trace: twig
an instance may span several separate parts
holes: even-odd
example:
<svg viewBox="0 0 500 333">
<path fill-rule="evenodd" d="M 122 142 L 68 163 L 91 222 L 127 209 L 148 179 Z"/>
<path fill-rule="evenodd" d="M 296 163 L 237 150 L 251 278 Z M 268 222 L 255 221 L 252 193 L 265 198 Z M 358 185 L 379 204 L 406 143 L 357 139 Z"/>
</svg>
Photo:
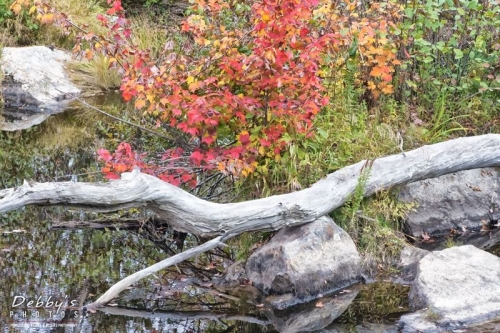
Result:
<svg viewBox="0 0 500 333">
<path fill-rule="evenodd" d="M 72 96 L 81 103 L 90 108 L 98 112 L 118 121 L 125 123 L 129 125 L 140 129 L 144 131 L 159 137 L 166 139 L 170 141 L 174 141 L 175 140 L 170 137 L 168 137 L 162 134 L 149 129 L 139 125 L 120 118 L 110 114 L 96 107 L 91 105 L 82 99 L 76 96 Z"/>
</svg>

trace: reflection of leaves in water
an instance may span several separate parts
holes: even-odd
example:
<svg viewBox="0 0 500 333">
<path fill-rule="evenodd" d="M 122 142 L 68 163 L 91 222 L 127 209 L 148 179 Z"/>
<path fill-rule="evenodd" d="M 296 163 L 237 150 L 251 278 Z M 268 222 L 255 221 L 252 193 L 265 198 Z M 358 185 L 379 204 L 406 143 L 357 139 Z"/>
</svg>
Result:
<svg viewBox="0 0 500 333">
<path fill-rule="evenodd" d="M 0 216 L 0 300 L 0 328 L 8 318 L 14 296 L 24 296 L 36 300 L 40 295 L 46 300 L 50 295 L 55 299 L 81 299 L 80 306 L 91 302 L 117 281 L 134 272 L 164 259 L 167 255 L 152 243 L 130 232 L 114 230 L 50 230 L 51 221 L 79 220 L 89 218 L 100 218 L 99 214 L 83 213 L 79 210 L 71 211 L 62 207 L 40 208 L 29 207 Z M 81 143 L 89 141 L 84 129 L 75 127 L 76 122 L 67 115 L 58 115 L 47 122 L 29 130 L 12 133 L 0 132 L 0 189 L 21 185 L 24 179 L 38 181 L 70 180 L 72 174 L 90 172 L 88 176 L 78 177 L 78 181 L 95 181 L 100 179 L 100 174 L 91 173 L 98 170 L 94 155 L 95 147 L 86 147 Z M 178 320 L 157 320 L 106 315 L 98 313 L 82 321 L 82 327 L 91 325 L 94 332 L 150 332 L 154 329 L 160 332 L 174 332 L 179 326 L 187 330 L 209 332 L 250 332 L 263 331 L 261 326 L 234 320 L 219 320 L 183 318 Z M 198 310 L 218 311 L 224 314 L 238 306 L 208 293 L 196 292 L 196 288 L 191 286 L 184 288 L 185 292 L 169 295 L 166 305 L 177 311 Z M 160 282 L 164 285 L 172 285 L 179 276 L 175 267 L 158 273 L 159 282 L 152 277 L 141 281 L 134 287 L 141 287 L 149 294 L 153 293 L 155 283 Z M 228 255 L 218 250 L 198 258 L 199 267 L 206 267 L 218 258 Z M 134 302 L 125 302 L 126 307 L 134 304 L 139 307 L 146 307 L 148 300 L 144 298 Z M 16 229 L 25 229 L 26 233 L 5 233 Z M 210 277 L 214 272 L 206 272 L 205 278 Z"/>
<path fill-rule="evenodd" d="M 70 180 L 71 174 L 77 172 L 92 172 L 98 170 L 95 160 L 95 147 L 88 146 L 89 138 L 86 129 L 81 127 L 74 117 L 65 113 L 50 118 L 40 125 L 24 131 L 8 132 L 0 132 L 0 188 L 4 188 L 21 185 L 24 179 L 37 181 L 62 180 Z M 93 180 L 97 174 L 92 174 L 82 179 Z"/>
<path fill-rule="evenodd" d="M 408 303 L 407 299 L 409 287 L 398 284 L 380 282 L 364 285 L 356 298 L 346 311 L 334 321 L 338 323 L 358 324 L 363 322 L 378 323 L 393 322 L 398 319 L 401 314 L 409 311 Z"/>
</svg>

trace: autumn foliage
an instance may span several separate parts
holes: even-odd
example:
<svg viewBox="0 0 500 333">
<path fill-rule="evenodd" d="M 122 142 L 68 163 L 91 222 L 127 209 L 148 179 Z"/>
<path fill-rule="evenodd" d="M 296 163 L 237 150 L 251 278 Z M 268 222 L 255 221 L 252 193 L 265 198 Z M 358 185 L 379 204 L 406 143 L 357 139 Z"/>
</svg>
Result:
<svg viewBox="0 0 500 333">
<path fill-rule="evenodd" d="M 97 17 L 108 32 L 105 36 L 86 31 L 86 27 L 80 27 L 74 52 L 89 59 L 97 53 L 105 55 L 111 64 L 119 68 L 123 77 L 121 89 L 123 100 L 130 102 L 146 116 L 156 119 L 157 127 L 174 128 L 192 138 L 193 146 L 189 151 L 181 147 L 172 147 L 161 153 L 164 163 L 152 165 L 144 162 L 148 156 L 133 151 L 129 144 L 121 143 L 113 154 L 103 148 L 97 152 L 104 163 L 103 171 L 108 178 L 117 178 L 119 174 L 136 166 L 173 184 L 197 185 L 192 169 L 214 170 L 239 176 L 246 176 L 259 170 L 260 164 L 265 159 L 279 160 L 282 153 L 293 140 L 304 140 L 314 135 L 314 118 L 329 103 L 328 92 L 325 85 L 334 72 L 340 72 L 353 65 L 360 69 L 355 83 L 368 89 L 376 100 L 380 94 L 393 93 L 393 74 L 400 61 L 396 59 L 395 45 L 387 34 L 400 14 L 398 5 L 374 3 L 363 18 L 356 15 L 358 3 L 335 3 L 317 0 L 260 0 L 245 8 L 236 3 L 219 0 L 197 0 L 180 28 L 183 43 L 167 42 L 159 59 L 153 59 L 149 51 L 140 49 L 131 42 L 131 29 L 120 0 L 108 0 L 109 7 L 107 14 Z M 17 0 L 12 7 L 16 13 L 26 7 L 44 23 L 56 23 L 66 29 L 74 26 L 68 17 L 44 1 Z M 236 22 L 226 19 L 237 13 L 241 18 Z"/>
</svg>

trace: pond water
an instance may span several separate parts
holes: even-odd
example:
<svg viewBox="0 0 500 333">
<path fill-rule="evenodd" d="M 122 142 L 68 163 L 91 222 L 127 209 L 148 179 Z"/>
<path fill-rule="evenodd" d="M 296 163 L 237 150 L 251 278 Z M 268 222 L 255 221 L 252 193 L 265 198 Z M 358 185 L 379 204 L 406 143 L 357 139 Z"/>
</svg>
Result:
<svg viewBox="0 0 500 333">
<path fill-rule="evenodd" d="M 220 263 L 218 268 L 208 267 L 219 257 L 224 259 L 225 253 L 211 254 L 212 258 L 199 258 L 193 263 L 178 266 L 145 279 L 121 295 L 115 303 L 94 314 L 80 312 L 81 307 L 93 301 L 119 280 L 168 256 L 168 249 L 157 240 L 153 242 L 137 230 L 125 230 L 117 228 L 89 229 L 54 228 L 62 221 L 77 221 L 98 219 L 102 215 L 77 209 L 53 207 L 28 207 L 0 216 L 0 332 L 256 332 L 291 332 L 321 330 L 325 332 L 348 332 L 395 331 L 394 322 L 404 313 L 408 312 L 407 286 L 382 282 L 352 287 L 339 293 L 284 311 L 274 311 L 259 302 L 259 295 L 249 287 L 225 295 L 212 289 L 213 279 L 219 276 L 225 263 Z M 34 129 L 20 133 L 0 133 L 0 187 L 5 188 L 20 185 L 24 179 L 38 181 L 66 180 L 79 181 L 101 181 L 95 154 L 100 142 L 79 127 L 72 115 L 60 114 Z"/>
</svg>

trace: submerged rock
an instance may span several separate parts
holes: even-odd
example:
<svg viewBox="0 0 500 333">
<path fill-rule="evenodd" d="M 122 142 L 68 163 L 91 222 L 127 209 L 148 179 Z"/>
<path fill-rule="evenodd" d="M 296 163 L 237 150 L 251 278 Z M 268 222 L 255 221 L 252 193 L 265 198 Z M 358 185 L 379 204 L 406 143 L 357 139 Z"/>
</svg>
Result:
<svg viewBox="0 0 500 333">
<path fill-rule="evenodd" d="M 80 90 L 69 80 L 64 68 L 64 63 L 72 59 L 70 54 L 63 51 L 42 46 L 18 47 L 6 47 L 2 49 L 1 66 L 6 78 L 2 83 L 2 92 L 4 100 L 4 109 L 3 116 L 14 121 L 0 123 L 0 129 L 5 130 L 15 130 L 27 128 L 39 123 L 52 114 L 63 111 L 67 104 L 76 95 L 80 94 Z"/>
<path fill-rule="evenodd" d="M 434 178 L 411 183 L 401 187 L 399 195 L 399 199 L 406 202 L 415 202 L 419 205 L 414 211 L 410 212 L 405 222 L 411 235 L 418 238 L 424 234 L 431 236 L 442 236 L 450 233 L 464 233 L 481 230 L 497 223 L 500 217 L 500 171 L 496 168 L 482 168 L 462 171 Z"/>
<path fill-rule="evenodd" d="M 246 266 L 247 275 L 254 285 L 268 295 L 281 295 L 288 294 L 284 302 L 274 302 L 277 307 L 282 308 L 317 298 L 319 294 L 341 289 L 360 281 L 360 257 L 354 243 L 347 233 L 335 224 L 330 217 L 322 217 L 314 222 L 294 228 L 282 229 L 270 242 L 259 249 L 249 257 Z"/>
<path fill-rule="evenodd" d="M 414 310 L 423 309 L 423 310 L 401 317 L 400 323 L 403 327 L 403 332 L 439 332 L 454 329 L 459 329 L 490 320 L 500 315 L 500 258 L 470 245 L 467 245 L 430 253 L 420 260 L 416 277 L 410 291 L 410 304 Z"/>
</svg>

